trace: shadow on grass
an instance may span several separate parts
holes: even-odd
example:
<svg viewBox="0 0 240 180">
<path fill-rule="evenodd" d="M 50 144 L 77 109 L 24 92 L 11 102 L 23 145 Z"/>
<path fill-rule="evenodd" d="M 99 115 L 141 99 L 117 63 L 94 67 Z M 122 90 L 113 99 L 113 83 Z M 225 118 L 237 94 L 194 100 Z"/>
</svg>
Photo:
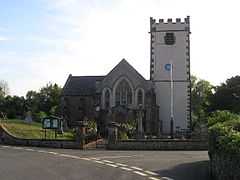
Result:
<svg viewBox="0 0 240 180">
<path fill-rule="evenodd" d="M 160 170 L 156 172 L 159 173 L 161 177 L 168 177 L 173 179 L 174 180 L 212 180 L 210 179 L 209 170 L 209 161 L 205 160 L 207 161 L 201 161 L 189 163 L 180 164 L 170 169 L 166 170 Z"/>
</svg>

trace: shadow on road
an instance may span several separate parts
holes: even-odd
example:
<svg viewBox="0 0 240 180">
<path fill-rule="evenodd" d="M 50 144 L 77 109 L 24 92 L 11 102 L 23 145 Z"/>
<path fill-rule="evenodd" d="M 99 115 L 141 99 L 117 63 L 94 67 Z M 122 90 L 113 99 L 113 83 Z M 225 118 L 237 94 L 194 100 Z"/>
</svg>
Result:
<svg viewBox="0 0 240 180">
<path fill-rule="evenodd" d="M 177 165 L 170 169 L 166 170 L 162 170 L 156 171 L 163 177 L 167 177 L 171 178 L 175 180 L 210 180 L 209 173 L 209 161 L 197 161 L 199 162 L 186 163 Z"/>
</svg>

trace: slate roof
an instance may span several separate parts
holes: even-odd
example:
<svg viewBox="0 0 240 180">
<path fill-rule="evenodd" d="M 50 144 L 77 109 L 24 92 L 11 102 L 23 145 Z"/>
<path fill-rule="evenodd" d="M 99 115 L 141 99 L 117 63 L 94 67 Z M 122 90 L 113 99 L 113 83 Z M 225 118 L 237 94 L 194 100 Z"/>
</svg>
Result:
<svg viewBox="0 0 240 180">
<path fill-rule="evenodd" d="M 96 92 L 96 81 L 100 81 L 106 76 L 75 76 L 69 75 L 69 76 L 65 85 L 64 86 L 63 90 L 62 95 L 67 96 L 79 96 L 94 95 Z"/>
</svg>

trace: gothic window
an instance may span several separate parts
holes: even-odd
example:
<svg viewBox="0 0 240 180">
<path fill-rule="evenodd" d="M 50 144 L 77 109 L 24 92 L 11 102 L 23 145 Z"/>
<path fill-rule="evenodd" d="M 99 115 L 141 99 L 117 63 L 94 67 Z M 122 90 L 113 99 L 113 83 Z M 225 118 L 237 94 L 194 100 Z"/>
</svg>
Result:
<svg viewBox="0 0 240 180">
<path fill-rule="evenodd" d="M 116 89 L 116 95 L 115 93 L 116 98 L 116 102 L 115 100 L 116 105 L 127 105 L 132 104 L 132 91 L 130 87 L 128 82 L 124 79 L 118 84 L 118 85 Z"/>
<path fill-rule="evenodd" d="M 106 90 L 104 100 L 105 98 L 105 108 L 109 108 L 110 106 L 110 94 L 109 90 Z"/>
<path fill-rule="evenodd" d="M 137 104 L 140 105 L 140 104 L 143 105 L 143 94 L 142 90 L 139 90 L 137 96 Z"/>
</svg>

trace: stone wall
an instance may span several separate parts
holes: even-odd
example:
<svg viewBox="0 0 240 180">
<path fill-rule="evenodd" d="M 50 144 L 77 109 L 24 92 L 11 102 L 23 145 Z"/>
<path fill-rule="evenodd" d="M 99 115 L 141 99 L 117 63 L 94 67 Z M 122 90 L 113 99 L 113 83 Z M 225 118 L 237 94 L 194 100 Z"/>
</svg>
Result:
<svg viewBox="0 0 240 180">
<path fill-rule="evenodd" d="M 209 152 L 210 162 L 210 171 L 212 179 L 217 180 L 239 180 L 240 178 L 240 156 L 239 154 L 223 153 L 218 153 L 210 154 Z"/>
<path fill-rule="evenodd" d="M 208 148 L 208 143 L 207 141 L 197 140 L 181 140 L 163 139 L 158 139 L 154 140 L 126 140 L 118 141 L 114 144 L 115 143 L 108 143 L 107 148 L 107 149 L 112 150 L 207 150 Z"/>
<path fill-rule="evenodd" d="M 64 148 L 79 149 L 83 149 L 83 145 L 82 147 L 79 142 L 68 140 L 53 140 L 31 139 L 27 139 L 17 138 L 8 133 L 5 128 L 0 125 L 0 144 L 14 145 L 29 146 L 43 147 L 56 148 Z"/>
</svg>

